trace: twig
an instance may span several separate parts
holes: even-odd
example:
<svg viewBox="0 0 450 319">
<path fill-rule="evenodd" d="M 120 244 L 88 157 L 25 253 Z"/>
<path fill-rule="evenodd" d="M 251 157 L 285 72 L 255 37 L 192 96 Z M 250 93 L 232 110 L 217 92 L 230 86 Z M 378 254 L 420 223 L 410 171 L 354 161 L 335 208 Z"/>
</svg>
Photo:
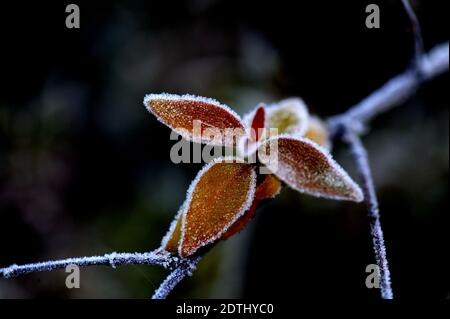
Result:
<svg viewBox="0 0 450 319">
<path fill-rule="evenodd" d="M 358 135 L 365 129 L 365 125 L 374 117 L 400 104 L 413 95 L 422 83 L 448 70 L 449 66 L 449 42 L 436 45 L 428 54 L 422 54 L 422 39 L 417 18 L 406 0 L 402 0 L 412 22 L 415 35 L 415 62 L 412 67 L 389 81 L 362 101 L 344 113 L 330 118 L 328 124 L 333 137 L 342 137 L 350 146 L 362 180 L 365 195 L 365 199 L 369 209 L 370 228 L 374 246 L 375 256 L 379 271 L 382 299 L 393 299 L 393 292 L 391 287 L 390 274 L 385 249 L 383 232 L 381 227 L 378 204 L 366 151 Z"/>
<path fill-rule="evenodd" d="M 415 64 L 419 62 L 424 50 L 423 49 L 423 41 L 420 24 L 416 15 L 409 1 L 410 0 L 402 0 L 402 3 L 406 12 L 411 23 L 412 30 L 414 35 L 414 45 L 415 49 L 414 52 L 414 56 Z"/>
<path fill-rule="evenodd" d="M 76 258 L 71 258 L 60 260 L 35 263 L 20 265 L 12 265 L 8 267 L 0 269 L 0 277 L 9 278 L 36 272 L 50 271 L 52 270 L 64 268 L 70 265 L 84 266 L 99 265 L 104 265 L 114 267 L 124 265 L 136 265 L 140 264 L 155 265 L 170 269 L 178 266 L 181 261 L 180 258 L 170 256 L 169 254 L 156 250 L 155 251 L 144 253 L 115 253 L 115 252 L 101 256 L 82 257 Z"/>
<path fill-rule="evenodd" d="M 175 288 L 175 286 L 187 276 L 192 274 L 201 258 L 200 256 L 189 259 L 179 258 L 158 249 L 151 252 L 143 253 L 117 253 L 115 252 L 101 256 L 96 256 L 72 258 L 20 265 L 15 264 L 4 268 L 0 268 L 0 278 L 10 278 L 37 272 L 50 271 L 65 268 L 70 265 L 76 265 L 81 267 L 97 265 L 103 265 L 113 267 L 125 265 L 154 265 L 173 270 L 171 274 L 167 277 L 153 295 L 153 299 L 161 299 L 166 298 L 171 291 Z"/>
<path fill-rule="evenodd" d="M 393 299 L 393 292 L 391 287 L 390 274 L 385 248 L 383 232 L 381 227 L 378 201 L 375 190 L 372 176 L 369 164 L 367 152 L 362 143 L 359 136 L 347 128 L 344 134 L 344 140 L 349 144 L 354 159 L 357 165 L 360 176 L 362 182 L 365 201 L 368 207 L 370 226 L 374 249 L 376 262 L 378 266 L 380 282 L 381 294 L 383 299 Z"/>
<path fill-rule="evenodd" d="M 437 45 L 429 53 L 421 56 L 416 66 L 422 76 L 417 78 L 417 72 L 414 68 L 410 69 L 388 81 L 387 83 L 344 113 L 330 118 L 328 122 L 330 128 L 333 133 L 336 133 L 342 125 L 351 126 L 354 130 L 359 131 L 374 117 L 398 105 L 414 94 L 423 81 L 429 80 L 449 70 L 449 43 L 448 42 Z"/>
<path fill-rule="evenodd" d="M 179 283 L 187 276 L 193 275 L 192 274 L 201 258 L 202 257 L 197 257 L 191 260 L 187 260 L 179 265 L 161 284 L 159 288 L 155 292 L 151 299 L 165 299 L 174 288 Z"/>
</svg>

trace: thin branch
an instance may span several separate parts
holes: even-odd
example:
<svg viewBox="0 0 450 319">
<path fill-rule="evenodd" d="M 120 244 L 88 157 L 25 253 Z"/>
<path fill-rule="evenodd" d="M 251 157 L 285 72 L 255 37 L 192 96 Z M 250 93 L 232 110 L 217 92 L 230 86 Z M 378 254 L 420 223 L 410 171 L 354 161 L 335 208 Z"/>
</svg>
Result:
<svg viewBox="0 0 450 319">
<path fill-rule="evenodd" d="M 373 118 L 381 113 L 385 112 L 400 104 L 413 95 L 416 91 L 423 81 L 429 80 L 447 71 L 449 67 L 449 43 L 448 42 L 437 45 L 428 53 L 420 57 L 416 66 L 393 78 L 380 88 L 344 113 L 330 118 L 328 121 L 329 126 L 332 132 L 336 133 L 341 126 L 351 126 L 354 130 L 359 131 Z M 417 72 L 415 68 L 420 72 L 421 77 L 417 77 Z"/>
<path fill-rule="evenodd" d="M 76 265 L 82 267 L 96 265 L 104 265 L 114 267 L 124 265 L 138 265 L 140 264 L 155 265 L 170 269 L 178 266 L 181 260 L 182 259 L 170 255 L 159 250 L 145 253 L 115 253 L 115 252 L 101 256 L 82 257 L 76 258 L 70 258 L 61 260 L 41 262 L 22 265 L 12 265 L 8 267 L 0 269 L 0 278 L 9 278 L 36 272 L 50 271 L 52 270 L 64 268 L 70 265 Z"/>
<path fill-rule="evenodd" d="M 202 257 L 197 257 L 191 260 L 187 260 L 179 265 L 161 284 L 159 288 L 155 292 L 151 299 L 165 299 L 174 288 L 179 283 L 187 276 L 191 276 L 201 258 Z"/>
<path fill-rule="evenodd" d="M 414 57 L 415 63 L 418 63 L 424 51 L 423 41 L 420 24 L 414 10 L 413 9 L 409 0 L 402 0 L 402 3 L 406 12 L 411 23 L 412 30 L 414 35 L 414 46 L 415 48 L 414 53 Z"/>
<path fill-rule="evenodd" d="M 0 278 L 10 278 L 37 272 L 50 271 L 65 268 L 70 265 L 76 265 L 81 267 L 99 265 L 110 266 L 113 268 L 124 265 L 151 265 L 160 266 L 167 269 L 173 269 L 172 273 L 167 277 L 153 295 L 153 299 L 165 299 L 175 286 L 187 276 L 192 274 L 201 258 L 202 257 L 196 257 L 192 259 L 185 259 L 174 256 L 159 249 L 145 253 L 117 253 L 115 252 L 101 256 L 97 256 L 70 258 L 59 260 L 19 265 L 14 264 L 8 267 L 0 268 Z"/>
<path fill-rule="evenodd" d="M 384 242 L 383 232 L 381 227 L 379 209 L 366 149 L 363 145 L 358 134 L 364 130 L 367 123 L 376 116 L 397 106 L 413 95 L 422 83 L 435 77 L 449 70 L 449 42 L 436 45 L 428 54 L 423 54 L 423 42 L 418 20 L 408 0 L 401 0 L 404 6 L 412 25 L 415 45 L 414 60 L 412 67 L 401 74 L 391 79 L 387 83 L 344 113 L 333 117 L 328 120 L 328 125 L 334 138 L 339 136 L 349 144 L 362 181 L 366 202 L 368 206 L 370 225 L 376 260 L 379 271 L 382 299 L 393 299 L 393 292 L 391 286 L 390 275 Z"/>
<path fill-rule="evenodd" d="M 354 159 L 357 165 L 363 187 L 365 201 L 368 207 L 370 226 L 374 249 L 376 262 L 379 270 L 380 285 L 381 294 L 383 299 L 393 299 L 393 292 L 391 287 L 390 274 L 387 258 L 383 232 L 381 227 L 378 201 L 375 190 L 372 176 L 369 164 L 367 152 L 362 143 L 359 136 L 355 133 L 348 129 L 347 129 L 344 136 L 344 140 L 349 144 Z"/>
</svg>

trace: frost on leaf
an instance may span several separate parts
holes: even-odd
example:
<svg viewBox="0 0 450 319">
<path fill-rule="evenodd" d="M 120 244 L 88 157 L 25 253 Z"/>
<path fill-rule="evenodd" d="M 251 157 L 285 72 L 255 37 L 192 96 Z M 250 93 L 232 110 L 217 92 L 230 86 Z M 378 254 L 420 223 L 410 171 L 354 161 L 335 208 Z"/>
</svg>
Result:
<svg viewBox="0 0 450 319">
<path fill-rule="evenodd" d="M 223 233 L 227 231 L 229 227 L 249 209 L 254 197 L 256 185 L 256 174 L 253 166 L 239 161 L 231 162 L 224 158 L 220 158 L 210 163 L 201 170 L 189 188 L 187 201 L 182 213 L 181 238 L 179 249 L 179 253 L 181 257 L 186 257 L 192 255 L 201 247 L 213 242 L 222 236 Z"/>
<path fill-rule="evenodd" d="M 245 134 L 244 126 L 239 116 L 228 107 L 212 99 L 190 95 L 158 94 L 150 94 L 145 96 L 144 100 L 144 104 L 147 109 L 157 117 L 157 119 L 168 126 L 186 139 L 191 141 L 219 145 L 233 146 L 240 136 Z M 222 135 L 219 140 L 208 133 L 208 130 L 217 131 Z M 199 127 L 195 127 L 197 122 Z"/>
<path fill-rule="evenodd" d="M 261 200 L 272 198 L 278 195 L 281 189 L 281 184 L 280 180 L 273 175 L 266 175 L 265 179 L 257 186 L 254 199 L 250 208 L 225 232 L 221 238 L 221 240 L 225 240 L 230 237 L 244 229 L 247 224 L 251 221 L 255 214 L 257 208 Z"/>
<path fill-rule="evenodd" d="M 280 136 L 272 138 L 260 147 L 258 152 L 260 161 L 272 172 L 289 186 L 301 192 L 315 196 L 341 200 L 349 200 L 359 202 L 364 198 L 361 189 L 337 163 L 332 158 L 328 151 L 310 140 L 303 138 L 296 138 L 289 136 Z"/>
<path fill-rule="evenodd" d="M 161 247 L 166 251 L 175 254 L 178 252 L 179 243 L 181 238 L 182 226 L 182 213 L 184 210 L 186 203 L 184 203 L 177 214 L 169 229 L 169 230 L 162 240 Z"/>
<path fill-rule="evenodd" d="M 328 130 L 325 124 L 322 120 L 315 116 L 313 116 L 309 118 L 307 131 L 306 132 L 303 136 L 309 139 L 310 139 L 323 147 L 329 150 L 331 148 L 331 144 Z"/>
<path fill-rule="evenodd" d="M 303 100 L 296 98 L 290 98 L 281 101 L 273 105 L 265 108 L 268 119 L 268 124 L 269 128 L 277 128 L 279 134 L 288 134 L 303 135 L 307 129 L 308 123 L 308 110 Z"/>
</svg>

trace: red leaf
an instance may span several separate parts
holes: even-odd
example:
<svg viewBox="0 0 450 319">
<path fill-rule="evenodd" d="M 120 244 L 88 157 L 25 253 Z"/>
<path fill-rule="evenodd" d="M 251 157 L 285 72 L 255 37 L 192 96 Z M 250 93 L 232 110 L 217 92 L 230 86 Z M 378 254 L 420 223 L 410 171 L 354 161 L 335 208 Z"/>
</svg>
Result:
<svg viewBox="0 0 450 319">
<path fill-rule="evenodd" d="M 265 110 L 263 105 L 260 105 L 257 109 L 253 118 L 251 126 L 251 139 L 254 141 L 259 141 L 259 140 L 261 136 L 261 129 L 265 129 Z"/>
<path fill-rule="evenodd" d="M 157 119 L 188 140 L 208 144 L 233 146 L 241 136 L 245 134 L 244 126 L 239 116 L 228 107 L 212 99 L 190 95 L 156 94 L 149 94 L 144 99 L 144 104 L 149 111 L 155 115 Z M 220 135 L 218 140 L 211 135 Z"/>
<path fill-rule="evenodd" d="M 253 166 L 242 162 L 231 162 L 224 158 L 220 158 L 205 166 L 198 174 L 195 180 L 191 183 L 186 200 L 173 222 L 167 235 L 163 238 L 162 247 L 167 251 L 173 253 L 178 252 L 183 258 L 192 255 L 201 247 L 211 243 L 220 238 L 228 229 L 237 220 L 250 208 L 255 194 L 256 174 Z"/>
<path fill-rule="evenodd" d="M 252 220 L 255 214 L 257 208 L 261 200 L 270 198 L 274 198 L 280 192 L 281 188 L 281 182 L 273 175 L 267 175 L 263 182 L 256 187 L 255 197 L 251 206 L 248 211 L 233 224 L 224 234 L 221 238 L 221 240 L 225 240 L 244 229 L 247 224 Z"/>
<path fill-rule="evenodd" d="M 259 148 L 258 155 L 261 162 L 274 174 L 288 185 L 300 192 L 309 194 L 315 196 L 343 200 L 350 200 L 358 202 L 363 201 L 363 195 L 361 189 L 350 177 L 332 158 L 328 151 L 306 138 L 296 138 L 289 136 L 278 136 L 267 141 Z"/>
</svg>

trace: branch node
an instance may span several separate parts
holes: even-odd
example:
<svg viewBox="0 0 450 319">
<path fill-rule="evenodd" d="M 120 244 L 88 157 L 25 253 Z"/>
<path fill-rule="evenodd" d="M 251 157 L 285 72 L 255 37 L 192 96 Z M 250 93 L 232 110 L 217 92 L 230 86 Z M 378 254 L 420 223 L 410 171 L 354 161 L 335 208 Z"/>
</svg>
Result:
<svg viewBox="0 0 450 319">
<path fill-rule="evenodd" d="M 109 261 L 110 266 L 114 269 L 116 268 L 115 259 L 117 255 L 116 251 L 109 254 L 110 255 L 105 255 L 105 257 L 107 257 Z"/>
</svg>

